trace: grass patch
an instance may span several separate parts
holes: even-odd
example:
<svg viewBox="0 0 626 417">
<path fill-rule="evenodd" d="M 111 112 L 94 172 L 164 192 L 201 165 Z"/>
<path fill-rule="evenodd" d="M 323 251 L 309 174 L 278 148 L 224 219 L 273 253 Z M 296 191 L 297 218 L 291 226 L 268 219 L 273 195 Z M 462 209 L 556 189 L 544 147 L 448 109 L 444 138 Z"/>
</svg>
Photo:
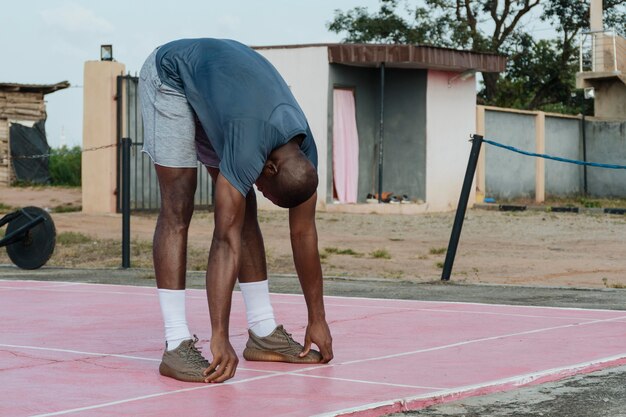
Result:
<svg viewBox="0 0 626 417">
<path fill-rule="evenodd" d="M 406 239 L 400 238 L 389 238 L 390 241 L 403 241 Z"/>
<path fill-rule="evenodd" d="M 439 248 L 430 248 L 429 253 L 432 255 L 440 255 L 446 253 L 447 249 L 446 247 L 443 247 Z"/>
<path fill-rule="evenodd" d="M 331 254 L 343 255 L 360 256 L 361 256 L 361 254 L 349 248 L 345 249 L 342 249 L 334 247 L 326 247 L 325 249 L 324 247 L 324 252 L 327 256 Z"/>
<path fill-rule="evenodd" d="M 208 251 L 204 249 L 196 248 L 192 247 L 188 247 L 187 254 L 187 269 L 194 271 L 206 271 L 207 267 L 208 259 Z"/>
<path fill-rule="evenodd" d="M 389 252 L 385 249 L 377 249 L 370 253 L 370 254 L 373 258 L 380 259 L 391 259 L 391 256 Z"/>
<path fill-rule="evenodd" d="M 618 283 L 609 283 L 609 281 L 607 277 L 603 277 L 602 280 L 603 284 L 606 288 L 621 289 L 626 289 L 626 285 Z"/>
<path fill-rule="evenodd" d="M 5 204 L 0 202 L 0 212 L 9 212 L 14 210 L 14 208 L 12 206 L 8 205 Z"/>
<path fill-rule="evenodd" d="M 435 264 L 437 268 L 442 269 L 443 269 L 444 265 L 444 263 L 442 262 L 438 262 Z"/>
<path fill-rule="evenodd" d="M 404 274 L 404 272 L 399 270 L 397 271 L 387 271 L 382 273 L 383 278 L 399 279 L 403 278 Z"/>
<path fill-rule="evenodd" d="M 56 244 L 61 245 L 76 245 L 94 242 L 94 239 L 87 235 L 81 233 L 75 232 L 64 232 L 56 235 Z"/>
<path fill-rule="evenodd" d="M 56 213 L 77 212 L 82 211 L 82 206 L 74 206 L 70 203 L 71 204 L 62 205 L 54 207 L 51 211 L 55 213 Z"/>
<path fill-rule="evenodd" d="M 603 207 L 602 202 L 601 200 L 590 199 L 586 198 L 580 198 L 579 203 L 582 207 L 589 208 L 598 208 Z"/>
</svg>

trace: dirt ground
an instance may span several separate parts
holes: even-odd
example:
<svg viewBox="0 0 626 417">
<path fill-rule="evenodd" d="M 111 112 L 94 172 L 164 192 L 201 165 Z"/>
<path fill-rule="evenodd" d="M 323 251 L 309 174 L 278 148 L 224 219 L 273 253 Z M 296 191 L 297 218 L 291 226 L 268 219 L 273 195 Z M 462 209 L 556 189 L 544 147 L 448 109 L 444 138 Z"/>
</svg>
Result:
<svg viewBox="0 0 626 417">
<path fill-rule="evenodd" d="M 626 244 L 626 216 L 601 214 L 578 214 L 538 212 L 503 212 L 474 209 L 467 212 L 452 277 L 455 282 L 525 285 L 605 288 L 626 288 L 626 263 L 624 259 Z M 426 282 L 439 280 L 455 213 L 408 215 L 344 214 L 319 212 L 317 218 L 321 257 L 325 276 L 338 276 Z M 270 274 L 293 274 L 294 270 L 292 262 L 286 211 L 261 211 L 258 220 L 264 235 Z M 0 188 L 0 212 L 28 205 L 51 208 L 80 206 L 80 189 L 46 187 L 42 188 Z M 121 240 L 121 217 L 117 215 L 92 215 L 79 212 L 52 213 L 58 233 L 75 232 L 97 239 Z M 198 211 L 194 216 L 189 237 L 191 251 L 201 255 L 201 265 L 188 265 L 201 270 L 210 244 L 213 222 L 211 213 Z M 133 244 L 142 250 L 133 251 L 133 256 L 149 263 L 149 250 L 157 214 L 134 214 L 131 221 Z M 0 255 L 0 264 L 10 263 L 3 251 Z M 55 265 L 56 251 L 48 265 Z M 112 266 L 98 263 L 87 266 Z M 76 265 L 63 266 L 86 266 L 76 261 Z"/>
</svg>

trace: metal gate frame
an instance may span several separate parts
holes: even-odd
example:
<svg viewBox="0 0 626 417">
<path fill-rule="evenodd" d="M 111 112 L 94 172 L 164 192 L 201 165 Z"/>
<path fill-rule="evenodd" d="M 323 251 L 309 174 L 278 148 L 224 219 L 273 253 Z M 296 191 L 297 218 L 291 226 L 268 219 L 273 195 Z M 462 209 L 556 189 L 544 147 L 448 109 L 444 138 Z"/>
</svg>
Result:
<svg viewBox="0 0 626 417">
<path fill-rule="evenodd" d="M 122 191 L 123 178 L 121 153 L 122 155 L 122 138 L 131 138 L 130 170 L 130 206 L 132 211 L 157 211 L 160 207 L 160 191 L 154 165 L 149 156 L 141 151 L 143 144 L 143 127 L 138 92 L 139 77 L 128 74 L 117 76 L 117 126 L 116 135 L 118 139 L 117 168 L 117 211 L 122 212 Z M 213 205 L 213 186 L 209 173 L 199 161 L 197 168 L 197 187 L 195 197 L 195 207 L 199 209 L 211 209 Z"/>
</svg>

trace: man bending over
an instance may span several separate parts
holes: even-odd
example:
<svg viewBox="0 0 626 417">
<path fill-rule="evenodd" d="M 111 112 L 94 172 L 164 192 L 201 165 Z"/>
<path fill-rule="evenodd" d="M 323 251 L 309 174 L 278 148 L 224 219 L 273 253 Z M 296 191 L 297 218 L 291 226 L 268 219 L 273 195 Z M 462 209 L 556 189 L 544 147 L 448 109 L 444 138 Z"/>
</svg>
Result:
<svg viewBox="0 0 626 417">
<path fill-rule="evenodd" d="M 161 206 L 154 237 L 154 266 L 165 329 L 166 347 L 160 367 L 161 374 L 185 381 L 198 382 L 222 382 L 235 376 L 238 358 L 229 340 L 229 323 L 232 290 L 238 277 L 246 308 L 250 336 L 243 354 L 247 360 L 301 363 L 329 362 L 333 357 L 331 336 L 325 315 L 315 216 L 317 177 L 317 149 L 306 118 L 282 77 L 266 59 L 251 49 L 235 41 L 214 39 L 185 39 L 171 42 L 158 48 L 147 59 L 141 70 L 139 87 L 144 125 L 144 150 L 154 162 L 161 190 Z M 298 344 L 282 326 L 276 324 L 269 296 L 264 245 L 257 219 L 257 206 L 253 184 L 274 204 L 289 209 L 289 223 L 294 262 L 306 302 L 308 314 L 304 345 Z M 207 168 L 215 184 L 215 227 L 207 266 L 206 285 L 212 332 L 210 347 L 213 358 L 210 364 L 199 352 L 188 328 L 185 313 L 185 279 L 188 226 L 193 212 L 198 158 Z M 310 349 L 316 343 L 320 351 Z"/>
</svg>

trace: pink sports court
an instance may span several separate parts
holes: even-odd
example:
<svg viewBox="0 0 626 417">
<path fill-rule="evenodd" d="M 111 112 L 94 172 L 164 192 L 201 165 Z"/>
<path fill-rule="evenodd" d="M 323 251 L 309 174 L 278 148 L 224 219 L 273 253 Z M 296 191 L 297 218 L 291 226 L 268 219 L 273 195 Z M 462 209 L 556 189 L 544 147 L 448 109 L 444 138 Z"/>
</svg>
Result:
<svg viewBox="0 0 626 417">
<path fill-rule="evenodd" d="M 163 347 L 162 326 L 156 289 L 144 287 L 32 281 L 0 281 L 2 331 L 0 337 L 0 415 L 13 417 L 32 416 L 337 416 L 378 416 L 394 412 L 422 408 L 431 404 L 519 387 L 626 363 L 626 312 L 618 311 L 332 297 L 326 297 L 327 316 L 333 333 L 335 358 L 330 364 L 310 366 L 241 361 L 236 377 L 224 384 L 185 384 L 157 374 Z M 303 340 L 306 311 L 301 295 L 271 295 L 277 317 L 298 340 Z M 206 298 L 203 290 L 188 290 L 187 307 L 191 330 L 199 335 L 205 354 L 210 357 L 207 338 L 210 333 Z M 240 293 L 234 293 L 231 326 L 232 343 L 240 355 L 247 339 L 245 315 Z"/>
</svg>

